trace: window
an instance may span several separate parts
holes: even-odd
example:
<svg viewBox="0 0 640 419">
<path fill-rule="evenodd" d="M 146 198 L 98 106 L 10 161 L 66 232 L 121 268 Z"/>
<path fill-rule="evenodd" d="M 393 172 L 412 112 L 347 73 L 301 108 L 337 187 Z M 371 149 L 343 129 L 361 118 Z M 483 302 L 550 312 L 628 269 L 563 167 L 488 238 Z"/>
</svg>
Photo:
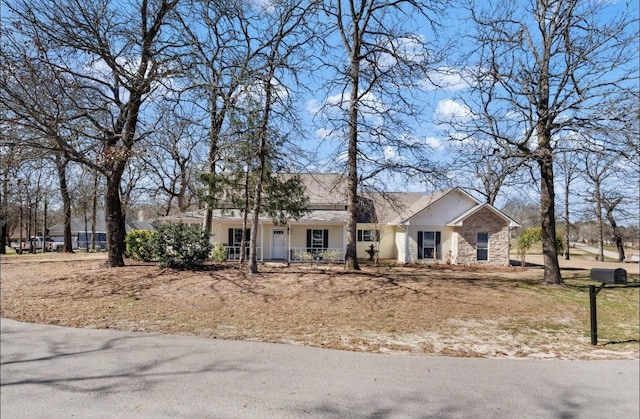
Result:
<svg viewBox="0 0 640 419">
<path fill-rule="evenodd" d="M 307 229 L 307 246 L 308 250 L 312 252 L 328 248 L 328 230 L 324 229 Z"/>
<path fill-rule="evenodd" d="M 489 234 L 486 232 L 478 232 L 477 235 L 477 243 L 476 247 L 477 251 L 477 261 L 484 261 L 488 260 L 488 256 Z"/>
<path fill-rule="evenodd" d="M 228 232 L 229 232 L 228 238 L 229 242 L 229 246 L 240 246 L 242 242 L 243 233 L 243 229 L 239 228 L 229 228 Z M 250 236 L 250 229 L 245 229 L 245 245 L 249 246 Z"/>
<path fill-rule="evenodd" d="M 433 260 L 441 258 L 442 249 L 441 248 L 441 232 L 437 231 L 422 231 L 418 233 L 418 259 L 433 259 Z"/>
<path fill-rule="evenodd" d="M 358 230 L 357 233 L 357 241 L 360 242 L 370 242 L 379 241 L 380 239 L 380 234 L 379 230 Z"/>
</svg>

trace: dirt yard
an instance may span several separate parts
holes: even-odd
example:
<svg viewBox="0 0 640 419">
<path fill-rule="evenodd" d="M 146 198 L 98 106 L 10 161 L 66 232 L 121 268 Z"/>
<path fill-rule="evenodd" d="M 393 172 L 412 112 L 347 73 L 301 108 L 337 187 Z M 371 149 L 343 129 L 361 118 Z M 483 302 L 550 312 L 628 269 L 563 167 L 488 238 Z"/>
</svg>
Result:
<svg viewBox="0 0 640 419">
<path fill-rule="evenodd" d="M 300 265 L 282 266 L 260 265 L 261 273 L 254 276 L 242 272 L 234 265 L 208 266 L 199 271 L 173 271 L 129 260 L 127 267 L 111 269 L 104 268 L 104 255 L 81 255 L 48 254 L 4 257 L 1 262 L 1 316 L 22 321 L 88 328 L 107 328 L 228 339 L 264 341 L 367 352 L 423 354 L 446 356 L 581 359 L 634 359 L 639 357 L 638 333 L 639 329 L 638 288 L 605 290 L 598 295 L 599 345 L 590 345 L 588 270 L 563 270 L 567 287 L 541 286 L 542 268 L 493 269 L 386 265 L 381 267 L 364 265 L 360 273 L 345 273 L 341 267 Z M 629 279 L 637 283 L 638 277 L 632 274 Z"/>
</svg>

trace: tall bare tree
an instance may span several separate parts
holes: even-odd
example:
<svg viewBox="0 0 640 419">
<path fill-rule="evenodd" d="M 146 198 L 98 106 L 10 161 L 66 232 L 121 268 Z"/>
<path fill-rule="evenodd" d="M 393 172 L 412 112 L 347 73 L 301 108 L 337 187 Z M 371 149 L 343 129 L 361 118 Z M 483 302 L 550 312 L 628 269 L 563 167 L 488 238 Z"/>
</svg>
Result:
<svg viewBox="0 0 640 419">
<path fill-rule="evenodd" d="M 175 210 L 182 212 L 187 211 L 194 201 L 196 196 L 196 172 L 203 162 L 202 145 L 207 143 L 203 139 L 203 133 L 201 127 L 192 121 L 189 114 L 192 108 L 187 106 L 184 110 L 178 105 L 174 107 L 162 107 L 160 113 L 161 117 L 152 133 L 144 140 L 146 147 L 140 158 L 144 161 L 143 169 L 151 184 L 146 187 L 150 196 L 160 203 L 164 208 L 163 215 L 170 215 Z"/>
<path fill-rule="evenodd" d="M 61 0 L 53 8 L 47 0 L 17 0 L 6 5 L 5 12 L 13 20 L 16 37 L 30 48 L 28 60 L 42 66 L 72 87 L 65 97 L 83 117 L 76 124 L 67 126 L 69 130 L 80 131 L 78 136 L 87 141 L 81 146 L 64 137 L 56 137 L 56 147 L 72 159 L 100 171 L 106 178 L 105 209 L 108 243 L 108 267 L 124 266 L 125 236 L 125 223 L 120 191 L 123 174 L 139 140 L 138 125 L 144 103 L 159 86 L 160 82 L 176 72 L 174 50 L 181 40 L 167 27 L 167 22 L 178 0 L 141 0 L 124 5 L 106 0 Z M 83 145 L 99 152 L 99 160 L 88 160 Z"/>
<path fill-rule="evenodd" d="M 263 6 L 259 5 L 248 27 L 253 35 L 251 44 L 255 44 L 249 64 L 250 78 L 246 80 L 244 96 L 246 101 L 257 104 L 255 137 L 257 142 L 256 158 L 255 181 L 252 199 L 251 218 L 249 269 L 250 273 L 257 273 L 257 246 L 259 215 L 266 212 L 279 222 L 285 221 L 281 214 L 287 212 L 295 218 L 299 217 L 305 200 L 301 193 L 300 181 L 295 177 L 284 180 L 276 178 L 278 154 L 283 152 L 286 126 L 296 127 L 297 121 L 295 109 L 291 96 L 296 90 L 298 70 L 305 57 L 303 49 L 314 37 L 308 22 L 309 16 L 315 16 L 318 9 L 315 1 L 286 0 Z M 274 129 L 275 121 L 277 121 L 278 129 Z"/>
<path fill-rule="evenodd" d="M 338 146 L 339 161 L 346 162 L 347 189 L 347 233 L 345 270 L 359 270 L 356 251 L 357 237 L 356 222 L 358 190 L 373 182 L 383 171 L 405 172 L 409 177 L 434 172 L 426 155 L 427 145 L 413 136 L 407 125 L 408 119 L 413 123 L 421 118 L 422 112 L 415 95 L 424 85 L 430 66 L 440 59 L 434 40 L 426 38 L 433 32 L 423 33 L 434 26 L 447 1 L 332 0 L 323 3 L 324 13 L 329 16 L 327 39 L 331 48 L 342 55 L 326 54 L 325 67 L 333 72 L 332 81 L 327 83 L 329 95 L 336 95 L 332 88 L 337 88 L 338 100 L 327 99 L 324 114 L 327 120 L 324 128 L 332 138 L 347 138 Z M 340 45 L 331 45 L 333 39 L 339 40 Z"/>
<path fill-rule="evenodd" d="M 544 284 L 562 284 L 556 244 L 554 169 L 553 164 L 558 145 L 563 143 L 562 132 L 597 125 L 607 116 L 594 112 L 613 96 L 625 90 L 637 90 L 637 64 L 638 58 L 636 25 L 637 17 L 606 1 L 554 0 L 533 0 L 517 2 L 499 0 L 479 3 L 470 8 L 472 19 L 476 27 L 473 37 L 475 49 L 470 57 L 476 95 L 464 102 L 475 116 L 469 120 L 470 132 L 494 139 L 496 146 L 515 158 L 526 158 L 536 162 L 539 169 L 544 267 Z"/>
<path fill-rule="evenodd" d="M 220 151 L 223 133 L 238 94 L 246 80 L 253 51 L 251 47 L 248 12 L 252 7 L 249 1 L 221 2 L 212 0 L 185 3 L 191 7 L 181 9 L 178 30 L 183 33 L 189 47 L 181 59 L 183 67 L 188 70 L 184 73 L 186 80 L 180 95 L 180 101 L 191 100 L 198 112 L 194 112 L 194 118 L 208 129 L 208 147 L 205 182 L 205 218 L 203 228 L 206 232 L 211 232 L 212 222 L 212 211 L 218 205 L 218 201 L 224 182 L 218 179 L 224 163 Z"/>
<path fill-rule="evenodd" d="M 525 184 L 524 176 L 528 168 L 525 160 L 511 158 L 507 155 L 503 155 L 501 150 L 493 147 L 493 141 L 465 141 L 461 143 L 454 142 L 453 152 L 459 155 L 452 163 L 452 169 L 449 175 L 456 187 L 463 183 L 466 189 L 475 192 L 484 198 L 482 199 L 491 205 L 495 205 L 497 199 L 506 186 L 516 188 Z"/>
<path fill-rule="evenodd" d="M 579 178 L 580 161 L 580 155 L 578 150 L 574 146 L 561 152 L 556 160 L 560 169 L 564 194 L 564 213 L 565 235 L 564 260 L 570 260 L 570 231 L 571 227 L 570 214 L 570 205 L 571 197 L 576 194 L 572 189 L 572 184 Z"/>
</svg>

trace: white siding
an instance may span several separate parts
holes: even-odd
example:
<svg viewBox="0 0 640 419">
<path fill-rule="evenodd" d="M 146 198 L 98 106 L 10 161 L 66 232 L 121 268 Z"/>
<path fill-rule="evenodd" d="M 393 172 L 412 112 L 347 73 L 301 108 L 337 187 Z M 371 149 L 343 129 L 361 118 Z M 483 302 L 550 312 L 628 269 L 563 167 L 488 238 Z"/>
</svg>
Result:
<svg viewBox="0 0 640 419">
<path fill-rule="evenodd" d="M 441 230 L 450 222 L 470 209 L 477 205 L 477 204 L 465 195 L 459 192 L 455 191 L 433 203 L 427 208 L 421 211 L 409 219 L 409 224 L 414 225 L 420 225 L 441 226 Z"/>
<path fill-rule="evenodd" d="M 370 247 L 372 243 L 379 252 L 378 257 L 382 259 L 395 258 L 397 257 L 395 246 L 395 230 L 394 226 L 383 226 L 376 224 L 357 224 L 357 230 L 380 230 L 380 242 L 357 242 L 357 258 L 369 258 L 369 254 L 366 252 Z"/>
</svg>

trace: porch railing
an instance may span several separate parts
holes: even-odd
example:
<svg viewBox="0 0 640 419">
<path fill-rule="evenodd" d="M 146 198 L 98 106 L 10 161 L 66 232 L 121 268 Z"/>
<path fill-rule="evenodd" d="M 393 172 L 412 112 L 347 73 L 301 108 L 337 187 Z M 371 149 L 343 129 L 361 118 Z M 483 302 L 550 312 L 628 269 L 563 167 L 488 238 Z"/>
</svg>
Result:
<svg viewBox="0 0 640 419">
<path fill-rule="evenodd" d="M 326 262 L 324 263 L 344 262 L 344 250 L 341 248 L 290 248 L 290 261 L 309 262 Z"/>
<path fill-rule="evenodd" d="M 226 246 L 227 251 L 226 255 L 226 259 L 230 261 L 239 260 L 241 252 L 241 246 Z M 245 259 L 248 259 L 250 256 L 250 247 L 246 245 L 245 250 Z M 262 253 L 260 247 L 257 247 L 256 252 L 257 252 L 258 260 L 263 260 L 259 257 Z"/>
</svg>

